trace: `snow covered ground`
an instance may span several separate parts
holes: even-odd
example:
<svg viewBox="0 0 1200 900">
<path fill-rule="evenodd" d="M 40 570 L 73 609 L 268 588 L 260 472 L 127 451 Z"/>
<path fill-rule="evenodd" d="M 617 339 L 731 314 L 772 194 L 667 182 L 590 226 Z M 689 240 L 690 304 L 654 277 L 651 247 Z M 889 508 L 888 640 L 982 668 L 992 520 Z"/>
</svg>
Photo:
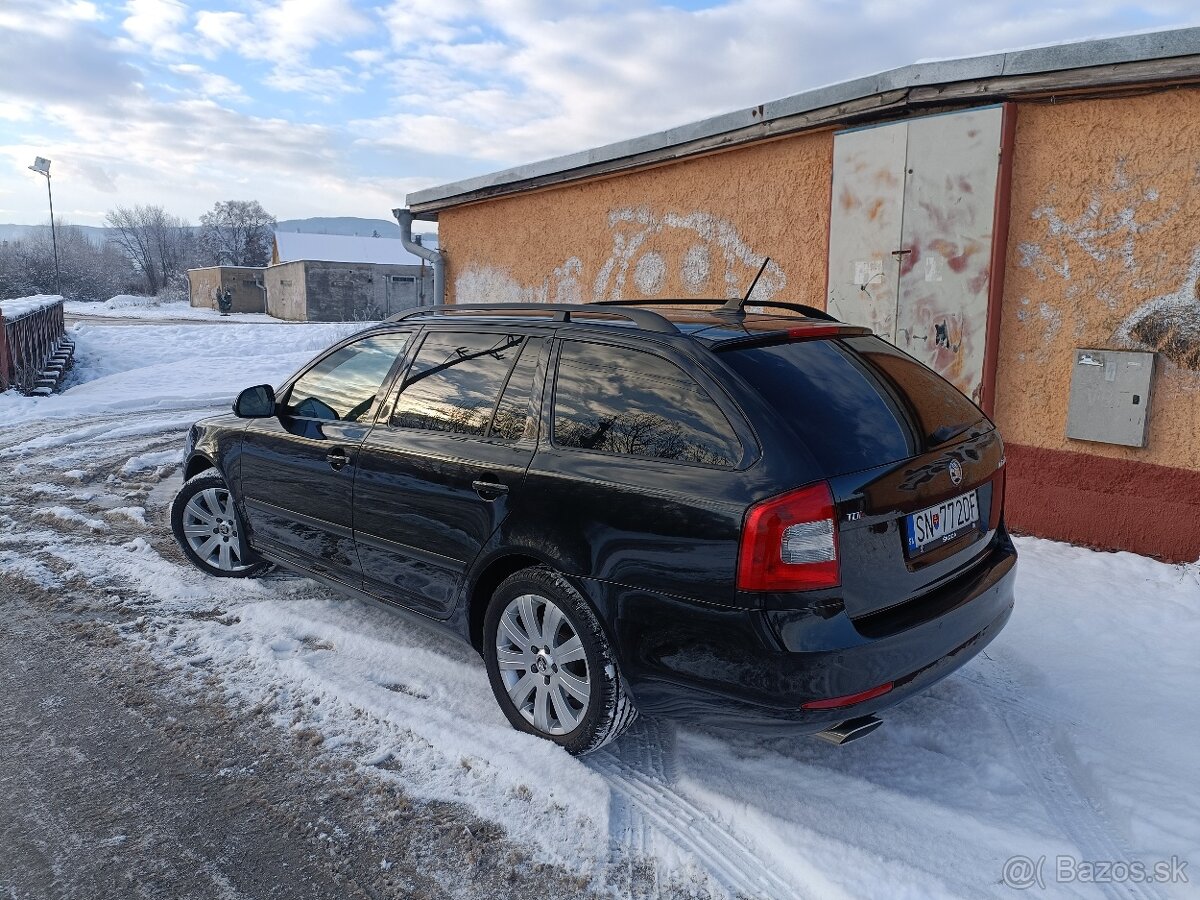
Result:
<svg viewBox="0 0 1200 900">
<path fill-rule="evenodd" d="M 276 323 L 281 321 L 264 313 L 232 313 L 225 317 L 221 316 L 218 310 L 192 306 L 186 301 L 164 301 L 154 297 L 134 295 L 117 295 L 104 302 L 74 301 L 64 301 L 64 313 L 77 317 L 94 317 L 162 320 L 221 320 L 243 322 Z"/>
<path fill-rule="evenodd" d="M 170 536 L 165 509 L 179 482 L 179 453 L 188 423 L 227 406 L 241 386 L 281 379 L 354 325 L 173 324 L 72 326 L 78 360 L 67 391 L 45 399 L 0 394 L 0 573 L 64 592 L 81 590 L 112 614 L 116 632 L 181 671 L 216 681 L 224 703 L 252 710 L 382 781 L 395 779 L 416 796 L 464 803 L 543 859 L 581 873 L 596 889 L 616 895 L 918 898 L 1012 896 L 1004 865 L 1015 855 L 1045 861 L 1032 895 L 1143 898 L 1196 896 L 1200 867 L 1185 884 L 1058 882 L 1056 858 L 1149 864 L 1174 858 L 1200 866 L 1200 652 L 1200 566 L 1168 566 L 1129 554 L 1103 554 L 1032 538 L 1019 539 L 1018 605 L 1008 628 L 984 654 L 925 694 L 886 714 L 884 727 L 860 742 L 839 749 L 805 737 L 767 739 L 643 720 L 616 746 L 582 761 L 510 728 L 491 697 L 483 665 L 473 651 L 431 628 L 283 574 L 251 582 L 207 579 L 184 563 Z"/>
</svg>

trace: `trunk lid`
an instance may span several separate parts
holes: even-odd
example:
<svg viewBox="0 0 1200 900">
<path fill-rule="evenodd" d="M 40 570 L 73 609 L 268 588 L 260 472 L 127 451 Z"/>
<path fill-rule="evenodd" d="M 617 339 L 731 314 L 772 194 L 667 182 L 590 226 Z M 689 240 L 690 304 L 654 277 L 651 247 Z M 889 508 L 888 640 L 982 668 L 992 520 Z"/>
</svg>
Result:
<svg viewBox="0 0 1200 900">
<path fill-rule="evenodd" d="M 809 449 L 831 487 L 836 508 L 842 597 L 851 618 L 866 616 L 919 597 L 967 570 L 983 555 L 999 522 L 1003 496 L 1003 443 L 983 412 L 932 370 L 873 335 L 777 342 L 725 351 L 721 357 L 750 384 Z"/>
</svg>

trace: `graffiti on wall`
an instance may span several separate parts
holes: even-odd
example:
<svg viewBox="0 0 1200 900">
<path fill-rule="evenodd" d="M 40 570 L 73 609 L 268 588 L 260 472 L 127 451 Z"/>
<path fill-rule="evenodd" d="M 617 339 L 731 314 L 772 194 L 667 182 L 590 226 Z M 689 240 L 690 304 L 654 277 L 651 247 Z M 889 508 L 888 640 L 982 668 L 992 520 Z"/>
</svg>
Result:
<svg viewBox="0 0 1200 900">
<path fill-rule="evenodd" d="M 619 300 L 626 297 L 631 276 L 636 293 L 646 297 L 658 296 L 665 286 L 669 272 L 676 275 L 689 295 L 728 298 L 741 296 L 765 258 L 751 250 L 730 221 L 705 212 L 655 214 L 646 207 L 615 209 L 608 216 L 612 242 L 611 254 L 600 267 L 593 285 L 593 299 Z M 786 276 L 778 264 L 771 261 L 755 289 L 755 299 L 766 300 L 779 294 L 786 285 Z"/>
<path fill-rule="evenodd" d="M 732 221 L 704 212 L 658 214 L 646 207 L 628 207 L 610 211 L 606 220 L 610 239 L 607 257 L 600 262 L 593 277 L 585 279 L 585 266 L 580 256 L 570 256 L 539 282 L 523 283 L 506 269 L 488 265 L 469 264 L 455 278 L 456 302 L 570 303 L 673 296 L 672 285 L 681 285 L 680 296 L 726 298 L 741 296 L 753 280 L 766 257 L 749 247 Z M 755 287 L 754 300 L 767 300 L 779 295 L 788 282 L 784 270 L 772 259 Z"/>
<path fill-rule="evenodd" d="M 1081 339 L 1092 334 L 1088 312 L 1098 300 L 1113 315 L 1128 309 L 1129 299 L 1161 288 L 1166 276 L 1176 278 L 1171 289 L 1143 301 L 1135 309 L 1104 328 L 1114 346 L 1160 351 L 1175 366 L 1200 373 L 1200 247 L 1195 247 L 1180 277 L 1165 274 L 1180 269 L 1178 258 L 1155 237 L 1179 215 L 1180 202 L 1168 202 L 1148 179 L 1130 170 L 1128 159 L 1118 158 L 1107 184 L 1091 188 L 1083 209 L 1077 215 L 1063 214 L 1053 201 L 1058 189 L 1050 187 L 1047 200 L 1033 210 L 1031 219 L 1044 225 L 1044 239 L 1018 243 L 1018 265 L 1028 270 L 1040 281 L 1059 285 L 1062 292 L 1052 299 L 1067 300 L 1067 309 L 1075 313 L 1074 338 Z M 1028 315 L 1029 298 L 1023 297 L 1017 319 L 1026 325 L 1041 328 L 1041 346 L 1050 345 L 1061 324 L 1061 312 L 1049 316 L 1046 299 L 1037 304 L 1041 315 Z"/>
<path fill-rule="evenodd" d="M 1137 279 L 1140 268 L 1135 250 L 1138 239 L 1161 227 L 1179 211 L 1178 203 L 1164 209 L 1158 188 L 1146 185 L 1129 173 L 1127 160 L 1117 159 L 1110 185 L 1104 188 L 1094 187 L 1083 211 L 1075 217 L 1063 216 L 1054 204 L 1047 202 L 1034 209 L 1031 216 L 1035 222 L 1045 222 L 1046 244 L 1026 241 L 1018 245 L 1021 266 L 1030 269 L 1039 280 L 1056 277 L 1066 281 L 1072 280 L 1071 257 L 1078 250 L 1101 264 L 1112 260 Z"/>
<path fill-rule="evenodd" d="M 990 268 L 1003 116 L 1002 107 L 989 107 L 839 132 L 834 139 L 833 195 L 827 292 L 830 312 L 845 321 L 866 326 L 935 370 L 976 402 L 983 400 L 991 274 Z"/>
</svg>

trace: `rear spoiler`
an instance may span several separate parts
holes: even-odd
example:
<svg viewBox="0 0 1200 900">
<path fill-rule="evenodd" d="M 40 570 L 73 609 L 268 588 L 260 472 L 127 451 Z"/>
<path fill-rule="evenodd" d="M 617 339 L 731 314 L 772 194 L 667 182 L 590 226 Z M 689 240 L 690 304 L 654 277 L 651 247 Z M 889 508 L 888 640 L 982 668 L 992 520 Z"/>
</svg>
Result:
<svg viewBox="0 0 1200 900">
<path fill-rule="evenodd" d="M 741 337 L 712 342 L 709 348 L 715 352 L 722 352 L 754 346 L 810 340 L 872 335 L 871 329 L 864 327 L 838 323 L 836 324 L 814 324 L 751 334 Z"/>
</svg>

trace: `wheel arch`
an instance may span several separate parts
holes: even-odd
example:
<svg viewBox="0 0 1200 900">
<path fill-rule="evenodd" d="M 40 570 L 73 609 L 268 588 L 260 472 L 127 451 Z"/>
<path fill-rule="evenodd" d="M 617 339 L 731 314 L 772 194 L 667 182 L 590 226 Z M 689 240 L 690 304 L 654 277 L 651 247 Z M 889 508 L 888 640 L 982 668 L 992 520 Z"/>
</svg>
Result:
<svg viewBox="0 0 1200 900">
<path fill-rule="evenodd" d="M 532 549 L 514 548 L 492 556 L 482 564 L 471 582 L 467 597 L 467 632 L 470 643 L 478 652 L 483 653 L 483 629 L 487 608 L 495 591 L 502 582 L 513 574 L 528 568 L 542 567 L 552 570 L 567 581 L 593 610 L 606 634 L 610 645 L 620 661 L 624 662 L 624 654 L 615 641 L 614 624 L 611 620 L 611 601 L 597 582 L 577 577 L 564 571 L 561 565 Z"/>
<path fill-rule="evenodd" d="M 184 480 L 186 481 L 203 472 L 213 469 L 217 469 L 216 464 L 208 457 L 202 453 L 195 452 L 188 460 L 185 466 L 184 473 Z"/>
<path fill-rule="evenodd" d="M 468 594 L 468 637 L 472 646 L 481 653 L 483 649 L 483 627 L 487 608 L 496 589 L 506 578 L 524 569 L 550 565 L 544 559 L 524 551 L 512 551 L 494 557 L 486 562 L 473 579 Z"/>
</svg>

